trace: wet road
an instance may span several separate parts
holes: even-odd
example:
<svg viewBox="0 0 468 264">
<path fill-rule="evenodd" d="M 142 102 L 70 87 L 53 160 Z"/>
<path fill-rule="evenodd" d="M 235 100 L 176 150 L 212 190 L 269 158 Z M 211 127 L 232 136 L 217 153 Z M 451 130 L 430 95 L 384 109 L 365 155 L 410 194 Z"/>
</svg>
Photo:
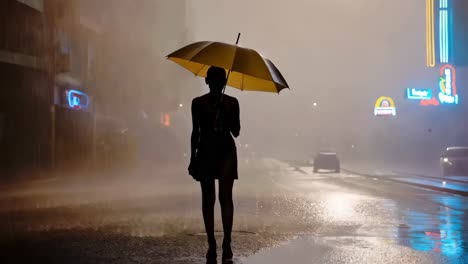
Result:
<svg viewBox="0 0 468 264">
<path fill-rule="evenodd" d="M 278 161 L 265 159 L 259 162 L 241 165 L 240 179 L 235 186 L 235 216 L 233 249 L 236 255 L 235 263 L 460 263 L 468 263 L 468 206 L 466 197 L 423 189 L 393 182 L 350 174 L 313 174 L 311 168 L 303 167 L 297 168 Z M 125 173 L 99 177 L 87 175 L 79 179 L 67 179 L 55 178 L 23 184 L 8 185 L 0 188 L 0 262 L 7 263 L 206 263 L 203 258 L 206 248 L 200 209 L 199 188 L 185 173 L 185 169 L 157 169 L 136 173 Z M 220 242 L 222 237 L 219 208 L 217 203 L 217 225 Z"/>
</svg>

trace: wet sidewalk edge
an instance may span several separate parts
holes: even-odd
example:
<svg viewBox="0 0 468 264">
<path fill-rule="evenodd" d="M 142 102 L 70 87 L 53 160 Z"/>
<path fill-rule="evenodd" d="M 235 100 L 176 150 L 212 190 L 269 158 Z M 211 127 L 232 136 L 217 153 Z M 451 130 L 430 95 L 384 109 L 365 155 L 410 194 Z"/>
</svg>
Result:
<svg viewBox="0 0 468 264">
<path fill-rule="evenodd" d="M 387 181 L 392 182 L 409 185 L 417 187 L 422 188 L 453 194 L 468 197 L 468 192 L 466 191 L 457 190 L 449 188 L 417 183 L 400 180 L 398 178 L 394 178 L 395 175 L 388 175 L 391 177 L 386 177 L 382 175 L 381 175 L 366 173 L 354 170 L 351 170 L 347 168 L 342 168 L 343 171 L 365 177 L 374 178 L 378 178 Z"/>
</svg>

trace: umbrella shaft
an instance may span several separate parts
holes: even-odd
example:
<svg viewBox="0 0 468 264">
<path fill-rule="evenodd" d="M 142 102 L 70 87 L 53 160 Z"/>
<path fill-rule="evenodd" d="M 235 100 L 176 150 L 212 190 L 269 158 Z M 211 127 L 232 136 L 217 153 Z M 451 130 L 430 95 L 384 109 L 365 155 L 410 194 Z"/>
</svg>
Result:
<svg viewBox="0 0 468 264">
<path fill-rule="evenodd" d="M 227 84 L 231 71 L 232 70 L 229 70 L 227 75 L 225 83 L 223 89 L 219 104 L 218 103 L 217 115 L 216 113 L 216 118 L 215 120 L 217 121 L 219 117 L 221 107 L 221 103 L 222 103 L 226 88 Z M 239 39 L 240 34 L 240 32 L 238 37 Z"/>
<path fill-rule="evenodd" d="M 222 103 L 225 92 L 225 91 L 227 84 L 231 71 L 232 70 L 229 70 L 226 78 L 225 85 L 224 85 L 222 94 L 220 100 L 215 120 L 217 121 L 218 119 L 221 107 L 221 103 Z M 240 32 L 239 32 L 237 37 L 236 44 L 237 45 L 238 45 L 241 34 Z"/>
</svg>

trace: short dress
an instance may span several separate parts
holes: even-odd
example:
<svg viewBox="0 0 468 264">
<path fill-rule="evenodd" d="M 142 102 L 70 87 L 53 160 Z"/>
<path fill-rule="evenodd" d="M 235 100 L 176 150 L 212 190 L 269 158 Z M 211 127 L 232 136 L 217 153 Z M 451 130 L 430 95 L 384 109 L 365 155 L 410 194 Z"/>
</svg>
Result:
<svg viewBox="0 0 468 264">
<path fill-rule="evenodd" d="M 218 106 L 212 103 L 208 93 L 207 95 L 195 98 L 192 103 L 192 115 L 196 115 L 199 125 L 199 130 L 200 136 L 196 155 L 200 173 L 202 179 L 238 179 L 238 167 L 237 152 L 235 142 L 231 133 L 238 134 L 240 129 L 239 112 L 239 106 L 236 98 L 225 95 L 220 106 L 218 118 L 216 118 L 218 111 Z"/>
</svg>

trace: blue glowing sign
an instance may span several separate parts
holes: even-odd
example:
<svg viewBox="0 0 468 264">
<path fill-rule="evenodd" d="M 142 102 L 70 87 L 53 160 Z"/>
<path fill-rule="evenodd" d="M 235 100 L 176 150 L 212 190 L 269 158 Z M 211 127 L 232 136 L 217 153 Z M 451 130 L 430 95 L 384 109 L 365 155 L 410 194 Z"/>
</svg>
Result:
<svg viewBox="0 0 468 264">
<path fill-rule="evenodd" d="M 432 99 L 432 90 L 430 89 L 423 89 L 407 88 L 407 92 L 406 95 L 408 99 L 415 100 L 428 100 Z"/>
<path fill-rule="evenodd" d="M 439 7 L 439 41 L 440 59 L 440 63 L 449 63 L 449 55 L 450 47 L 451 43 L 449 43 L 450 37 L 450 25 L 451 17 L 450 19 L 449 5 L 448 0 L 440 0 Z"/>
<path fill-rule="evenodd" d="M 86 110 L 89 106 L 89 96 L 86 94 L 80 91 L 74 90 L 68 90 L 66 91 L 66 95 L 68 102 L 68 106 L 73 109 L 78 110 Z"/>
</svg>

